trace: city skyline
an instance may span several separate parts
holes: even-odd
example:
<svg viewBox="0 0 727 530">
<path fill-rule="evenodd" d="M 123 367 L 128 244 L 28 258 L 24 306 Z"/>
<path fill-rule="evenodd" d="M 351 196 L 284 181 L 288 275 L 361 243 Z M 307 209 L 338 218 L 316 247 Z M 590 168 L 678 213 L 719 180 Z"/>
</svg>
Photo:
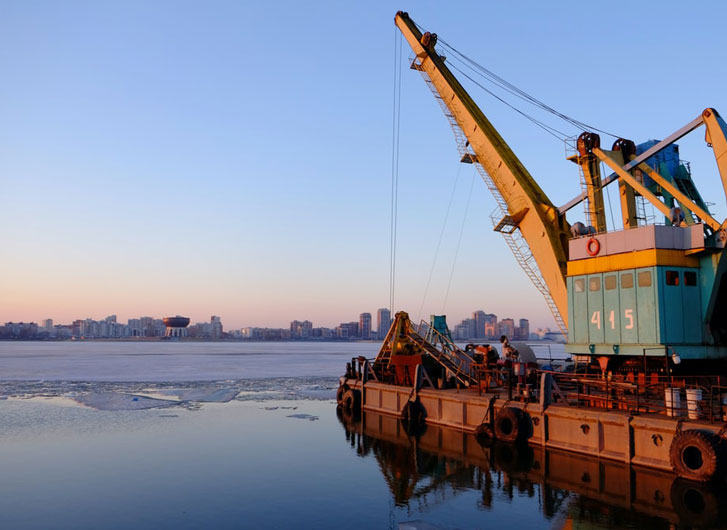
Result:
<svg viewBox="0 0 727 530">
<path fill-rule="evenodd" d="M 13 52 L 0 56 L 4 82 L 0 88 L 0 216 L 3 263 L 0 278 L 0 321 L 53 319 L 69 321 L 78 315 L 104 315 L 110 307 L 121 316 L 182 313 L 197 321 L 216 313 L 233 326 L 268 324 L 283 327 L 298 314 L 332 326 L 342 314 L 355 314 L 359 307 L 407 310 L 414 320 L 443 313 L 458 321 L 480 305 L 497 314 L 523 315 L 535 326 L 555 327 L 545 301 L 520 268 L 488 216 L 496 204 L 471 165 L 463 165 L 446 119 L 420 75 L 408 68 L 406 46 L 401 73 L 401 114 L 395 290 L 394 303 L 389 302 L 392 157 L 392 69 L 396 54 L 393 18 L 401 3 L 281 2 L 275 11 L 263 4 L 222 0 L 209 9 L 195 2 L 157 3 L 4 2 L 0 19 L 0 46 Z M 637 142 L 667 136 L 710 106 L 727 113 L 723 90 L 727 75 L 703 51 L 725 49 L 727 35 L 721 26 L 727 4 L 715 1 L 699 10 L 686 3 L 634 4 L 626 17 L 597 5 L 530 3 L 527 18 L 518 4 L 453 3 L 419 3 L 408 8 L 413 19 L 498 75 L 570 116 Z M 563 204 L 581 192 L 577 167 L 564 158 L 564 145 L 463 78 L 462 83 L 554 204 Z M 595 65 L 595 57 L 649 57 L 649 70 L 700 81 L 692 83 L 625 82 L 609 74 L 594 82 L 573 65 Z M 697 135 L 680 140 L 680 154 L 692 167 L 705 197 L 723 194 L 714 172 L 714 154 Z M 536 118 L 575 137 L 581 130 L 529 107 Z M 584 221 L 582 207 L 569 211 L 569 222 Z M 512 39 L 513 26 L 530 38 Z M 599 25 L 574 24 L 578 20 L 599 19 Z M 713 212 L 718 219 L 727 216 L 721 204 Z M 630 38 L 613 40 L 613 27 Z M 367 52 L 355 52 L 364 34 Z M 492 21 L 483 40 L 482 20 Z"/>
<path fill-rule="evenodd" d="M 292 340 L 309 338 L 379 340 L 384 338 L 393 321 L 387 308 L 381 308 L 377 310 L 376 327 L 371 326 L 374 321 L 370 312 L 360 313 L 358 320 L 342 322 L 335 326 L 316 326 L 309 320 L 292 320 L 286 328 L 262 326 L 225 327 L 220 316 L 212 315 L 207 322 L 199 322 L 192 324 L 190 318 L 179 315 L 162 317 L 148 316 L 129 318 L 124 325 L 115 313 L 98 320 L 90 318 L 76 319 L 69 323 L 55 321 L 49 317 L 38 322 L 8 321 L 0 327 L 0 338 L 80 339 L 109 338 L 126 339 L 167 337 L 217 340 L 224 339 Z M 482 310 L 477 310 L 457 324 L 453 321 L 448 322 L 455 340 L 486 339 L 495 341 L 502 333 L 513 340 L 535 340 L 528 319 L 519 318 L 517 326 L 511 317 L 498 319 L 497 315 L 486 313 Z M 167 320 L 183 323 L 176 334 L 169 333 L 170 327 L 180 325 L 173 323 L 167 324 Z M 536 334 L 540 337 L 551 332 L 550 328 L 538 328 Z M 414 324 L 429 325 L 425 320 Z"/>
</svg>

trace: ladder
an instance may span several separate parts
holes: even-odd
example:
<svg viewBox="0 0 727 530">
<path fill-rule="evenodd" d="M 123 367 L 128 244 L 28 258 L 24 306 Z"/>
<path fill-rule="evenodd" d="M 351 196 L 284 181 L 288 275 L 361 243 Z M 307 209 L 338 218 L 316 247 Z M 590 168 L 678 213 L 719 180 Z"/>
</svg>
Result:
<svg viewBox="0 0 727 530">
<path fill-rule="evenodd" d="M 512 213 L 509 209 L 507 203 L 492 179 L 482 165 L 478 162 L 476 153 L 472 149 L 466 136 L 459 126 L 455 118 L 439 94 L 425 70 L 414 67 L 412 68 L 418 70 L 440 106 L 451 126 L 460 155 L 462 163 L 472 163 L 475 167 L 495 200 L 497 206 L 490 216 L 495 230 L 502 234 L 508 246 L 515 257 L 518 264 L 545 299 L 547 305 L 562 335 L 567 336 L 567 327 L 549 291 L 527 241 L 512 223 Z M 511 220 L 508 225 L 508 216 Z"/>
</svg>

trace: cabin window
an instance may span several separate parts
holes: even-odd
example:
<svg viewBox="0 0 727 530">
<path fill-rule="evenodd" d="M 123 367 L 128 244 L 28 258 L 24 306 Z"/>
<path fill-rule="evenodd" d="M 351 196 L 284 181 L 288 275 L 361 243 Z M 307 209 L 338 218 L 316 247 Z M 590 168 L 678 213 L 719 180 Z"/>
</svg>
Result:
<svg viewBox="0 0 727 530">
<path fill-rule="evenodd" d="M 650 287 L 652 284 L 652 278 L 651 271 L 643 271 L 638 273 L 638 287 Z"/>
<path fill-rule="evenodd" d="M 621 287 L 627 289 L 633 288 L 633 273 L 626 273 L 621 275 Z"/>
<path fill-rule="evenodd" d="M 600 291 L 601 287 L 601 281 L 600 277 L 589 278 L 589 290 L 592 291 Z"/>
<path fill-rule="evenodd" d="M 672 286 L 678 286 L 679 284 L 679 271 L 670 270 L 666 270 L 666 284 Z"/>
<path fill-rule="evenodd" d="M 617 288 L 617 275 L 610 275 L 604 277 L 604 284 L 605 290 L 613 290 Z"/>
<path fill-rule="evenodd" d="M 696 286 L 697 284 L 697 276 L 696 272 L 692 271 L 685 271 L 684 276 L 684 282 L 685 286 Z"/>
<path fill-rule="evenodd" d="M 585 280 L 581 278 L 582 279 L 575 279 L 574 284 L 575 292 L 584 292 L 585 288 Z"/>
</svg>

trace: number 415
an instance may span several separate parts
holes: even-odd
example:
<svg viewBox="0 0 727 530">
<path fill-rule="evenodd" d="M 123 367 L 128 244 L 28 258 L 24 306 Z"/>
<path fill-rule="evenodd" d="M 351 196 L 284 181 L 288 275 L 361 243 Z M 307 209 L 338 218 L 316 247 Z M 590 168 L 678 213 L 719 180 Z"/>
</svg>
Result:
<svg viewBox="0 0 727 530">
<path fill-rule="evenodd" d="M 629 330 L 634 328 L 634 322 L 633 309 L 625 309 L 624 311 L 625 329 Z M 595 311 L 592 315 L 590 322 L 597 326 L 597 329 L 601 329 L 601 311 Z M 608 321 L 610 324 L 610 329 L 615 329 L 615 312 L 611 310 L 608 316 Z"/>
</svg>

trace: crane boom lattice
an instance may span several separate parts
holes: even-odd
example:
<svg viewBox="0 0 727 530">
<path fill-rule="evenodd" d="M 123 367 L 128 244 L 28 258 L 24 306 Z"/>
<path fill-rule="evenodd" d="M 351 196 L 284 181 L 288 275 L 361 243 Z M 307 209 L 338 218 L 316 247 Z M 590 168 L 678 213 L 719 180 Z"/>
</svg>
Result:
<svg viewBox="0 0 727 530">
<path fill-rule="evenodd" d="M 543 296 L 550 311 L 561 333 L 567 336 L 567 327 L 545 282 L 528 243 L 512 221 L 512 214 L 506 201 L 488 173 L 478 160 L 476 154 L 469 144 L 467 138 L 426 72 L 412 63 L 412 68 L 418 70 L 440 106 L 452 129 L 462 162 L 473 164 L 496 202 L 496 207 L 490 215 L 494 230 L 501 233 L 519 265 L 526 274 L 536 288 Z"/>
</svg>

